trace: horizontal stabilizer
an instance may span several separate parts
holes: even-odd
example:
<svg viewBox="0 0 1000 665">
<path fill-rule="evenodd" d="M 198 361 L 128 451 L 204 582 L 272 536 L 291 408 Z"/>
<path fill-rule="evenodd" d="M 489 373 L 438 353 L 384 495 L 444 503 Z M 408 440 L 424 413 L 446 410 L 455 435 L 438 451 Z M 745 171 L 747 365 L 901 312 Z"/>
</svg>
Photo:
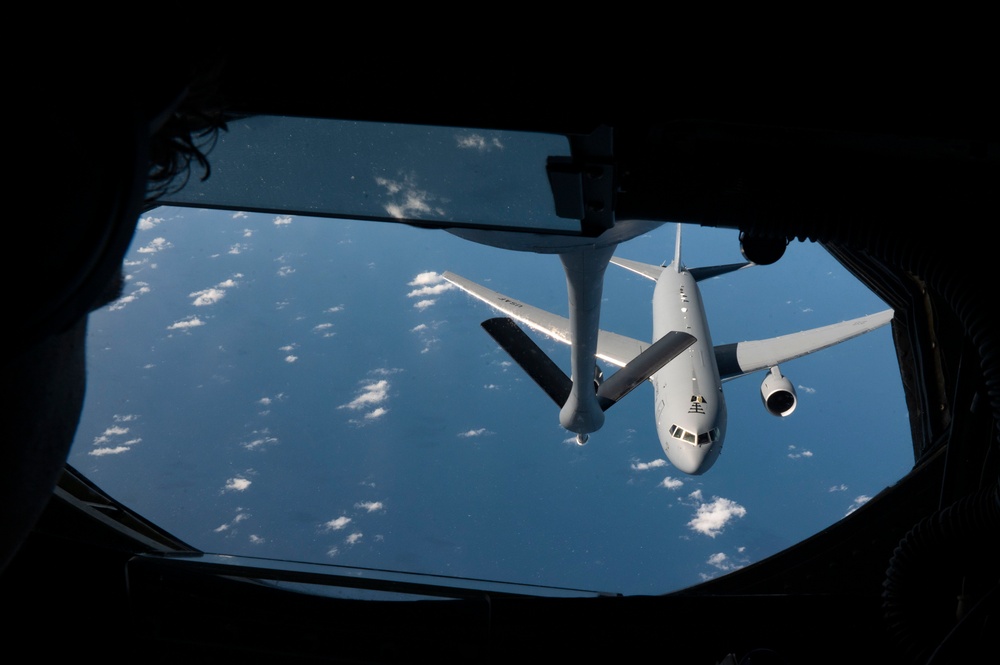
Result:
<svg viewBox="0 0 1000 665">
<path fill-rule="evenodd" d="M 495 317 L 482 322 L 481 326 L 512 358 L 556 403 L 561 409 L 571 393 L 572 381 L 512 319 L 505 317 Z"/>
<path fill-rule="evenodd" d="M 696 338 L 688 333 L 673 331 L 661 338 L 606 380 L 598 388 L 597 395 L 600 406 L 605 411 L 695 342 Z"/>
<path fill-rule="evenodd" d="M 696 281 L 700 281 L 732 272 L 756 265 L 751 262 L 738 263 L 694 268 L 689 268 L 688 271 Z"/>
<path fill-rule="evenodd" d="M 611 257 L 610 262 L 633 272 L 653 281 L 657 280 L 664 269 L 664 267 L 616 257 Z"/>
</svg>

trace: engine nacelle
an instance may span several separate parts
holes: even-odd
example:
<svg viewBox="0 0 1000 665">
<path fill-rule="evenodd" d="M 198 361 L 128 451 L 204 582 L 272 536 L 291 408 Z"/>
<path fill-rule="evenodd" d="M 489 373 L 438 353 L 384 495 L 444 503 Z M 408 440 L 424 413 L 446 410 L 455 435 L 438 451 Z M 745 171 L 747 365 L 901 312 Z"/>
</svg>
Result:
<svg viewBox="0 0 1000 665">
<path fill-rule="evenodd" d="M 786 417 L 794 411 L 797 404 L 796 392 L 791 382 L 782 374 L 776 365 L 770 371 L 764 379 L 761 385 L 761 397 L 767 411 L 773 415 L 780 417 Z"/>
</svg>

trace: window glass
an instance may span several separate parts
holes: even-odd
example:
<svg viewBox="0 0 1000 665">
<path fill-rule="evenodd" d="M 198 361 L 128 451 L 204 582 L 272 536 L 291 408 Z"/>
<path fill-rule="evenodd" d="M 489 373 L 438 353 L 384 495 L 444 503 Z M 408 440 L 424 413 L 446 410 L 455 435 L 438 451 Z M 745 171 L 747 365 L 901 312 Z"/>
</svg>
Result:
<svg viewBox="0 0 1000 665">
<path fill-rule="evenodd" d="M 448 233 L 400 224 L 165 206 L 142 218 L 126 262 L 124 296 L 90 316 L 87 401 L 69 462 L 116 499 L 192 545 L 208 553 L 628 594 L 666 593 L 763 559 L 825 528 L 906 473 L 912 465 L 908 421 L 889 328 L 781 366 L 799 387 L 800 406 L 790 419 L 774 419 L 760 404 L 757 375 L 725 383 L 729 424 L 724 453 L 707 475 L 691 477 L 668 465 L 656 437 L 652 386 L 640 385 L 606 413 L 606 424 L 582 447 L 558 423 L 558 408 L 479 327 L 496 312 L 439 279 L 446 269 L 563 316 L 569 312 L 562 263 L 553 255 L 507 251 L 466 241 Z M 885 306 L 816 245 L 791 246 L 780 263 L 710 279 L 701 286 L 716 344 L 781 334 L 881 310 Z M 653 282 L 611 265 L 606 274 L 601 326 L 625 336 L 649 338 Z M 684 234 L 684 260 L 693 267 L 740 261 L 736 232 L 693 227 Z M 619 246 L 618 256 L 655 264 L 673 255 L 673 225 Z M 568 373 L 569 348 L 542 336 L 531 336 Z M 892 442 L 871 458 L 871 442 Z M 862 369 L 869 380 L 853 380 Z"/>
<path fill-rule="evenodd" d="M 210 152 L 211 177 L 203 181 L 193 177 L 182 190 L 163 199 L 168 204 L 358 219 L 386 220 L 487 227 L 501 226 L 533 231 L 580 232 L 580 220 L 557 217 L 546 167 L 549 157 L 568 158 L 572 152 L 564 135 L 277 116 L 256 116 L 232 122 Z"/>
</svg>

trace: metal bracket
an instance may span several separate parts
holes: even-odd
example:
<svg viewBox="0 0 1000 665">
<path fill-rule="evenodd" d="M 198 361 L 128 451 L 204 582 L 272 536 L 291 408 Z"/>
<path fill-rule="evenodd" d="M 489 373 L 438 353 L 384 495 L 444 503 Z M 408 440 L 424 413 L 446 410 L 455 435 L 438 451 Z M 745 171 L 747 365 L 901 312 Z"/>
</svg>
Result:
<svg viewBox="0 0 1000 665">
<path fill-rule="evenodd" d="M 612 127 L 601 126 L 589 135 L 569 135 L 571 156 L 549 156 L 546 167 L 557 215 L 561 218 L 581 220 L 581 235 L 595 238 L 614 226 L 614 194 L 615 170 L 613 160 Z"/>
</svg>

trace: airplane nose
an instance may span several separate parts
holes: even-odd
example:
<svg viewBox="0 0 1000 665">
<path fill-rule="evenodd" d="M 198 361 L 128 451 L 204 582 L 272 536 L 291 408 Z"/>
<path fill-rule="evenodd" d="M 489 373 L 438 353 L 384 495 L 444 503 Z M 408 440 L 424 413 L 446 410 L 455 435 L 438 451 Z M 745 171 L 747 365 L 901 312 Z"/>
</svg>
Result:
<svg viewBox="0 0 1000 665">
<path fill-rule="evenodd" d="M 705 461 L 711 450 L 713 444 L 697 445 L 685 443 L 673 446 L 671 450 L 667 451 L 668 460 L 679 470 L 689 475 L 699 475 L 706 471 L 708 465 L 705 465 Z"/>
</svg>

